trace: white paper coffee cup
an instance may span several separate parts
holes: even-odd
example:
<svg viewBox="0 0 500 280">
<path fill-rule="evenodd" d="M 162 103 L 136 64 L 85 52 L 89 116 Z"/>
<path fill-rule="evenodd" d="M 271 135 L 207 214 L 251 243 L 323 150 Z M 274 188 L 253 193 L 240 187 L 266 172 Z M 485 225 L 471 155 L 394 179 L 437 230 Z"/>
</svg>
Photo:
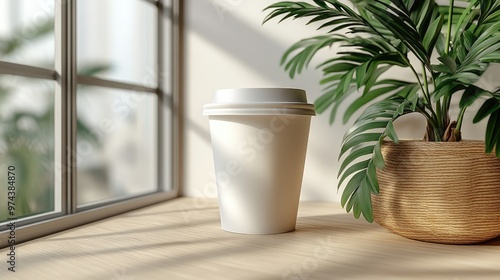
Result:
<svg viewBox="0 0 500 280">
<path fill-rule="evenodd" d="M 204 115 L 209 116 L 210 129 L 214 158 L 219 203 L 222 229 L 232 232 L 251 234 L 269 234 L 287 232 L 295 229 L 297 213 L 303 174 L 311 117 L 315 115 L 314 106 L 307 103 L 305 90 L 285 88 L 244 88 L 240 89 L 225 89 L 216 91 L 213 103 L 204 106 Z"/>
</svg>

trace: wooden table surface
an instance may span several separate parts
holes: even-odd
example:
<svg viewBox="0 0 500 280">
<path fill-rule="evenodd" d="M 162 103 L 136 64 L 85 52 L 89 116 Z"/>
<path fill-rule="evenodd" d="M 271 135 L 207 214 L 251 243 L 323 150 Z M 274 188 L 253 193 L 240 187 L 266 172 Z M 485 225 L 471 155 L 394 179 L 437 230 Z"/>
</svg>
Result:
<svg viewBox="0 0 500 280">
<path fill-rule="evenodd" d="M 228 233 L 220 229 L 217 201 L 212 199 L 179 198 L 168 202 L 148 207 L 19 245 L 17 249 L 17 273 L 7 271 L 5 248 L 1 252 L 0 280 L 13 279 L 86 279 L 134 280 L 145 279 L 235 279 L 239 280 L 290 279 L 438 279 L 442 280 L 489 279 L 500 279 L 500 239 L 477 245 L 462 246 L 433 244 L 410 240 L 394 235 L 377 225 L 354 219 L 335 203 L 302 202 L 300 206 L 296 231 L 277 235 L 247 235 Z"/>
</svg>

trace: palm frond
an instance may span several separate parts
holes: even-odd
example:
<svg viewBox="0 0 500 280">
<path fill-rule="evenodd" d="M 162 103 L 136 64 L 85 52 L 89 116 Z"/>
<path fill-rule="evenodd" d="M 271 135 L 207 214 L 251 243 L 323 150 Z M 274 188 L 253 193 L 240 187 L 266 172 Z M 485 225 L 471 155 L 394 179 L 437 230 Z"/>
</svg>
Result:
<svg viewBox="0 0 500 280">
<path fill-rule="evenodd" d="M 321 25 L 318 29 L 331 28 L 327 33 L 332 33 L 341 29 L 339 26 L 343 26 L 353 33 L 360 33 L 360 31 L 373 34 L 377 34 L 376 30 L 369 28 L 365 28 L 370 26 L 366 20 L 346 5 L 338 1 L 331 0 L 329 1 L 314 1 L 316 5 L 311 4 L 304 2 L 295 2 L 285 1 L 276 3 L 265 8 L 264 11 L 273 10 L 264 18 L 263 23 L 265 23 L 274 18 L 282 16 L 279 22 L 290 18 L 294 19 L 299 18 L 311 18 L 307 24 L 310 24 L 315 22 L 328 20 Z"/>
<path fill-rule="evenodd" d="M 366 9 L 372 13 L 375 18 L 394 34 L 395 37 L 403 42 L 407 48 L 411 50 L 414 55 L 425 65 L 430 69 L 430 59 L 422 42 L 422 38 L 417 29 L 417 27 L 410 17 L 407 11 L 391 5 L 380 0 L 372 0 L 366 5 Z M 397 0 L 392 2 L 398 2 Z"/>
<path fill-rule="evenodd" d="M 315 103 L 317 111 L 321 113 L 334 104 L 340 104 L 345 98 L 345 96 L 363 88 L 363 96 L 375 85 L 378 78 L 392 66 L 407 67 L 409 66 L 408 58 L 404 56 L 382 38 L 378 37 L 372 38 L 354 37 L 350 37 L 334 34 L 318 36 L 301 40 L 288 49 L 284 54 L 281 61 L 292 78 L 303 70 L 310 62 L 312 58 L 320 49 L 331 46 L 335 43 L 340 43 L 342 48 L 356 46 L 357 48 L 350 52 L 339 52 L 339 56 L 321 63 L 318 68 L 322 69 L 324 77 L 321 82 L 325 87 L 324 94 Z M 333 106 L 330 121 L 333 122 L 335 118 L 336 107 Z M 345 123 L 352 114 L 350 113 L 344 119 Z M 375 94 L 370 94 L 363 99 L 365 100 Z M 353 113 L 362 107 L 356 107 Z"/>
<path fill-rule="evenodd" d="M 434 100 L 438 100 L 443 97 L 450 98 L 454 93 L 473 85 L 486 70 L 489 63 L 494 62 L 500 62 L 500 56 L 499 52 L 500 48 L 500 6 L 492 3 L 476 0 L 472 0 L 457 23 L 453 44 L 449 53 L 443 54 L 439 59 L 441 64 L 432 66 L 433 71 L 441 74 L 436 77 L 436 87 L 433 94 Z M 480 14 L 478 9 L 478 5 L 485 5 L 490 8 L 485 14 Z M 483 17 L 482 21 L 479 20 L 479 14 Z"/>
<path fill-rule="evenodd" d="M 339 187 L 346 179 L 350 177 L 345 186 L 341 199 L 342 206 L 345 207 L 347 212 L 353 211 L 355 217 L 359 218 L 361 213 L 367 221 L 372 222 L 373 220 L 371 200 L 371 194 L 377 194 L 379 190 L 376 175 L 376 168 L 383 168 L 384 164 L 381 152 L 381 144 L 384 138 L 388 137 L 395 142 L 399 142 L 393 126 L 393 121 L 403 115 L 412 112 L 410 102 L 404 98 L 400 97 L 394 97 L 377 102 L 367 108 L 361 116 L 356 121 L 353 126 L 346 134 L 343 140 L 341 150 L 340 157 L 343 157 L 347 152 L 349 153 L 343 160 L 339 172 L 340 182 Z"/>
</svg>

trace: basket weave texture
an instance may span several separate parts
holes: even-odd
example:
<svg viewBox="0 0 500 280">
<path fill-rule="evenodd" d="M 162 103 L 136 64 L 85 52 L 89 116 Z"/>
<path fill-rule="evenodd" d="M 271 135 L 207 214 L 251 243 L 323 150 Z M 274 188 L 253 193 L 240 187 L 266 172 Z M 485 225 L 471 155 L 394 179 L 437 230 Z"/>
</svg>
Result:
<svg viewBox="0 0 500 280">
<path fill-rule="evenodd" d="M 500 236 L 500 160 L 484 153 L 484 141 L 442 142 L 400 141 L 400 143 L 384 142 L 382 150 L 386 165 L 384 169 L 377 171 L 380 188 L 380 195 L 372 195 L 374 218 L 377 223 L 395 233 L 408 238 L 423 241 L 450 244 L 471 244 L 485 241 Z"/>
</svg>

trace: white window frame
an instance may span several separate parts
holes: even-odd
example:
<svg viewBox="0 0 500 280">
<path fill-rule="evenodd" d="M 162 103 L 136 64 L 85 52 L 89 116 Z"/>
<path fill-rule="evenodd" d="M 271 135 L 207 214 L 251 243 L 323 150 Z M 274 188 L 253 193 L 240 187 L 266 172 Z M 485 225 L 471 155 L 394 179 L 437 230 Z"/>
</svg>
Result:
<svg viewBox="0 0 500 280">
<path fill-rule="evenodd" d="M 158 87 L 149 87 L 88 76 L 78 75 L 76 69 L 76 10 L 77 0 L 55 0 L 55 70 L 47 69 L 15 63 L 0 61 L 0 74 L 14 75 L 55 81 L 55 132 L 55 162 L 60 163 L 61 168 L 56 168 L 56 189 L 60 189 L 61 209 L 55 213 L 35 215 L 16 222 L 16 243 L 20 243 L 118 214 L 178 197 L 180 193 L 182 137 L 181 125 L 182 107 L 180 80 L 181 66 L 180 62 L 181 52 L 181 20 L 182 0 L 170 0 L 171 7 L 165 7 L 165 0 L 139 0 L 155 6 L 157 10 L 157 32 L 156 48 L 158 65 L 157 72 Z M 76 162 L 76 85 L 88 85 L 109 88 L 143 92 L 156 95 L 158 102 L 158 117 L 157 121 L 158 141 L 157 189 L 154 193 L 97 203 L 82 207 L 77 206 Z M 170 189 L 165 190 L 163 149 L 170 149 L 171 175 Z M 164 42 L 165 30 L 164 17 L 170 17 L 171 53 L 164 53 Z M 166 88 L 163 73 L 165 56 L 170 56 L 170 88 Z M 10 233 L 6 228 L 0 228 L 0 249 L 8 246 L 7 240 Z M 170 114 L 171 131 L 164 133 L 164 121 L 166 114 Z M 164 134 L 172 138 L 168 147 L 164 146 Z"/>
</svg>

